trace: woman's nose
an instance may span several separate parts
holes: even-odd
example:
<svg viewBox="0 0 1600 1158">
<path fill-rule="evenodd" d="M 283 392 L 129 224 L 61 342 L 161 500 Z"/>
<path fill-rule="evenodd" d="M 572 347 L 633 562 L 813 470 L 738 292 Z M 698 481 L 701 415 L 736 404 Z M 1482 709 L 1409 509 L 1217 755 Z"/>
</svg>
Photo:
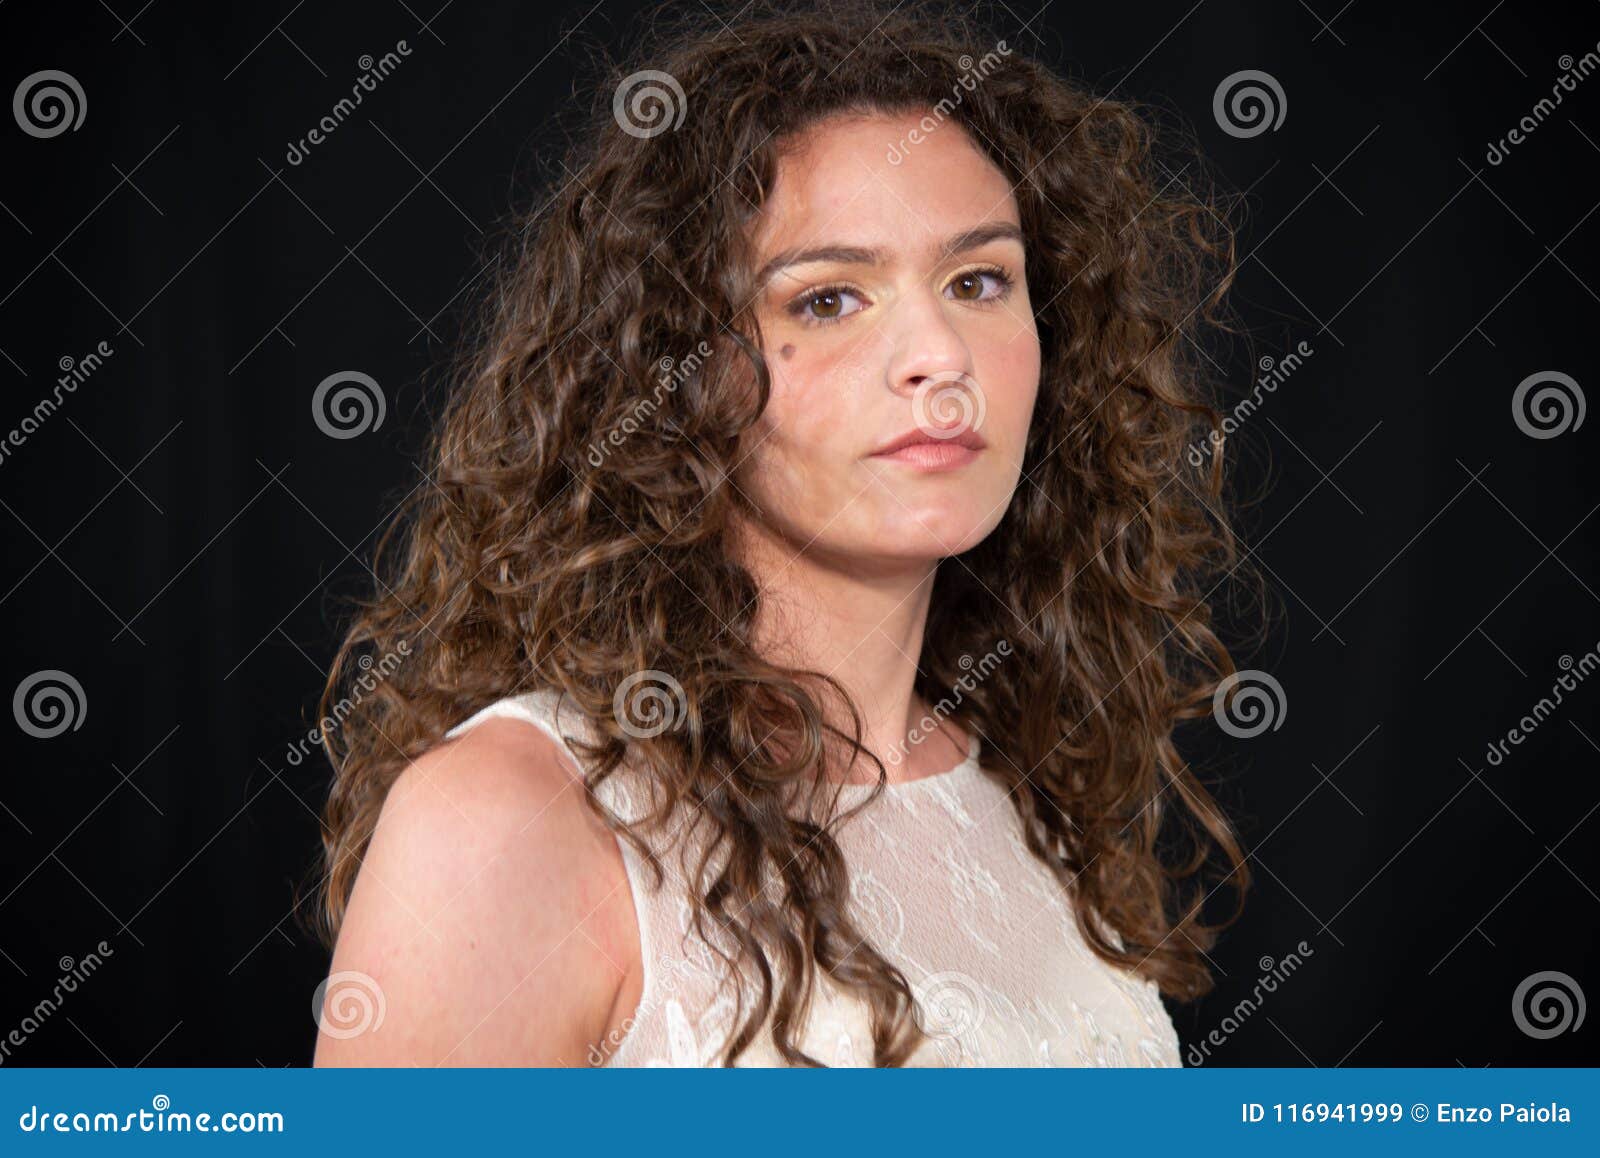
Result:
<svg viewBox="0 0 1600 1158">
<path fill-rule="evenodd" d="M 886 372 L 888 388 L 907 397 L 936 376 L 941 381 L 973 373 L 970 348 L 952 322 L 936 291 L 920 291 L 899 300 L 890 322 L 891 352 Z"/>
</svg>

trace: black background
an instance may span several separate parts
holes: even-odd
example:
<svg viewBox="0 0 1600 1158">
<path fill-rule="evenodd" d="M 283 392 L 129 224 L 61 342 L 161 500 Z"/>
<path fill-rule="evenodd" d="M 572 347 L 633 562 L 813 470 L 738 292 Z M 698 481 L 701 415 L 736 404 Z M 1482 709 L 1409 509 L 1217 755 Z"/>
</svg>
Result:
<svg viewBox="0 0 1600 1158">
<path fill-rule="evenodd" d="M 3 93 L 44 68 L 70 72 L 87 95 L 80 128 L 41 140 L 1 117 L 0 436 L 52 391 L 60 363 L 107 343 L 114 353 L 0 464 L 4 694 L 45 668 L 69 672 L 85 691 L 79 727 L 49 740 L 30 737 L 8 716 L 0 792 L 0 1037 L 52 991 L 62 958 L 80 959 L 104 939 L 114 953 L 7 1064 L 305 1065 L 313 1045 L 312 995 L 328 960 L 295 920 L 293 888 L 313 862 L 326 767 L 285 759 L 307 727 L 339 631 L 340 598 L 366 589 L 374 533 L 419 475 L 414 456 L 443 389 L 442 369 L 499 221 L 547 188 L 560 126 L 602 52 L 624 51 L 640 33 L 635 6 L 378 0 L 338 5 L 12 2 L 0 10 Z M 1587 79 L 1497 165 L 1485 153 L 1551 92 L 1564 64 L 1600 43 L 1600 7 L 1239 2 L 994 7 L 999 33 L 1103 92 L 1144 101 L 1193 136 L 1223 186 L 1246 194 L 1236 306 L 1257 343 L 1224 368 L 1242 395 L 1254 357 L 1315 350 L 1236 435 L 1257 502 L 1241 526 L 1283 609 L 1262 650 L 1239 660 L 1274 675 L 1288 704 L 1276 731 L 1208 747 L 1224 800 L 1243 829 L 1260 886 L 1217 952 L 1217 992 L 1172 1014 L 1186 1049 L 1216 1030 L 1272 963 L 1307 942 L 1306 965 L 1211 1050 L 1207 1065 L 1593 1065 L 1595 1024 L 1539 1040 L 1517 1028 L 1512 994 L 1527 976 L 1555 969 L 1595 996 L 1600 679 L 1586 682 L 1497 767 L 1485 754 L 1600 638 L 1592 453 L 1600 418 L 1544 440 L 1513 421 L 1511 394 L 1528 375 L 1557 369 L 1595 393 L 1600 79 Z M 353 368 L 376 378 L 388 403 L 384 425 L 353 439 L 328 438 L 313 420 L 311 393 L 327 375 Z M 1287 94 L 1278 129 L 1242 139 L 1222 132 L 1211 106 L 1219 82 L 1245 68 L 1270 72 Z M 401 39 L 412 53 L 325 142 L 291 166 L 286 150 Z"/>
</svg>

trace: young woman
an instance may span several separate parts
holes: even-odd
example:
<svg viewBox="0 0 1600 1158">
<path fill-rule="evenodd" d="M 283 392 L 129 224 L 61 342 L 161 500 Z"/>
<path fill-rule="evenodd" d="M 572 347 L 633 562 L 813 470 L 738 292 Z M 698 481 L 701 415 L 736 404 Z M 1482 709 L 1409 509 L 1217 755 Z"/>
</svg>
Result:
<svg viewBox="0 0 1600 1158">
<path fill-rule="evenodd" d="M 1210 625 L 1207 598 L 1233 557 L 1215 458 L 1197 472 L 1184 452 L 1216 422 L 1190 354 L 1232 274 L 1232 243 L 1214 215 L 1151 161 L 1148 126 L 1125 105 L 1084 95 L 1012 46 L 926 7 L 856 5 L 755 15 L 667 39 L 612 91 L 550 202 L 518 231 L 518 251 L 442 423 L 378 593 L 355 620 L 325 693 L 348 712 L 328 749 L 337 771 L 326 813 L 325 931 L 335 948 L 316 1063 L 498 1065 L 1180 1065 L 1177 1040 L 1160 997 L 1191 998 L 1210 987 L 1200 868 L 1217 847 L 1241 891 L 1246 869 L 1231 829 L 1173 745 L 1176 723 L 1203 715 L 1232 662 Z M 353 1032 L 338 1025 L 344 983 L 381 1008 Z"/>
</svg>

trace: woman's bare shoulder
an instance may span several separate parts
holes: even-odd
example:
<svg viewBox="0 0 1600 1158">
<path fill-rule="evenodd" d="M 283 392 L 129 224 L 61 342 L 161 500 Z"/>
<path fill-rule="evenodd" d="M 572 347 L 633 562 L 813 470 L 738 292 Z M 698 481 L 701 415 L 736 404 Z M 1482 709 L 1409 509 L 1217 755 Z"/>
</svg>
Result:
<svg viewBox="0 0 1600 1158">
<path fill-rule="evenodd" d="M 621 994 L 638 968 L 638 935 L 632 900 L 616 839 L 586 805 L 581 781 L 564 751 L 535 726 L 518 720 L 492 719 L 434 748 L 407 766 L 390 790 L 359 872 L 334 952 L 315 1065 L 580 1065 L 611 1026 Z M 362 1016 L 374 1023 L 380 994 L 383 1020 L 356 1033 L 342 1023 L 338 998 L 341 983 L 374 991 Z"/>
</svg>

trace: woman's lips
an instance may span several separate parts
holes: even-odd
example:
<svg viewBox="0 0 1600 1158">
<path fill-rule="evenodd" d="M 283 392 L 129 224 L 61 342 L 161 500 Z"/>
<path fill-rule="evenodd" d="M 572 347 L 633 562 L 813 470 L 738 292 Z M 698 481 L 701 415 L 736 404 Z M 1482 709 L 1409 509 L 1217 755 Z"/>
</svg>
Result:
<svg viewBox="0 0 1600 1158">
<path fill-rule="evenodd" d="M 910 443 L 891 452 L 876 454 L 874 458 L 897 462 L 925 471 L 943 471 L 956 469 L 973 462 L 981 451 L 957 442 L 928 440 Z"/>
</svg>

